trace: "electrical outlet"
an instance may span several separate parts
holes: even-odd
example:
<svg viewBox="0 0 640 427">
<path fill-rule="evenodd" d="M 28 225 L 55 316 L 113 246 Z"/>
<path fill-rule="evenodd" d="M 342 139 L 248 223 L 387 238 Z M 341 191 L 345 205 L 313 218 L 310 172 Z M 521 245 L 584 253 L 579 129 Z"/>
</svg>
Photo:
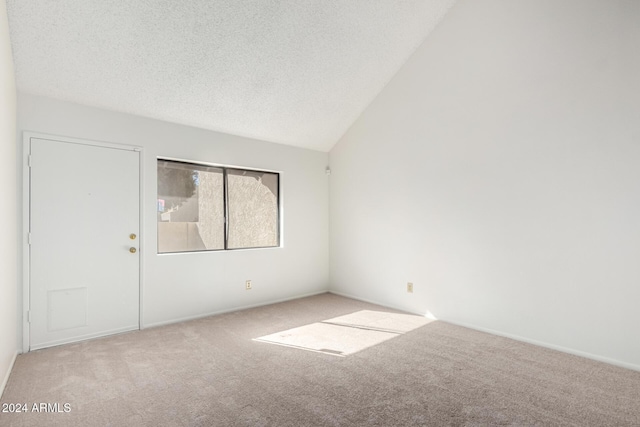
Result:
<svg viewBox="0 0 640 427">
<path fill-rule="evenodd" d="M 413 293 L 413 283 L 409 282 L 407 284 L 407 292 L 409 293 Z"/>
<path fill-rule="evenodd" d="M 247 280 L 245 283 L 246 287 L 246 290 L 251 290 L 252 288 L 252 282 L 251 280 Z"/>
</svg>

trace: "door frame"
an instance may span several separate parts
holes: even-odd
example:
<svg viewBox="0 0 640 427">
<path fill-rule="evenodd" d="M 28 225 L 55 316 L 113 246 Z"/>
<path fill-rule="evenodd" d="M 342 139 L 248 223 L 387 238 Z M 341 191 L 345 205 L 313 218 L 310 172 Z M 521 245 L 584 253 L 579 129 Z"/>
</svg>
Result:
<svg viewBox="0 0 640 427">
<path fill-rule="evenodd" d="M 29 131 L 23 131 L 23 157 L 22 164 L 23 168 L 22 215 L 22 260 L 23 287 L 22 300 L 22 353 L 30 352 L 30 270 L 31 266 L 30 257 L 30 244 L 29 240 L 30 232 L 31 204 L 31 176 L 30 171 L 31 139 L 42 139 L 74 144 L 84 145 L 138 152 L 139 156 L 139 237 L 139 270 L 138 284 L 139 290 L 138 329 L 143 329 L 143 285 L 144 281 L 143 258 L 145 252 L 144 235 L 144 189 L 143 180 L 144 174 L 143 147 L 135 145 L 123 144 L 61 136 Z"/>
</svg>

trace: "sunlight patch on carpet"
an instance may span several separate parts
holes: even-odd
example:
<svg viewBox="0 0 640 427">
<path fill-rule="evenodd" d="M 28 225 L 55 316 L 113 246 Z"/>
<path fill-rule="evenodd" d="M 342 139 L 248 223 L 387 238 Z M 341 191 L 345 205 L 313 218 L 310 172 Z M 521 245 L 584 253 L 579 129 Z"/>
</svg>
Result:
<svg viewBox="0 0 640 427">
<path fill-rule="evenodd" d="M 262 342 L 329 354 L 343 357 L 373 346 L 413 330 L 434 321 L 424 317 L 413 315 L 363 310 L 346 315 L 268 335 L 253 340 Z"/>
<path fill-rule="evenodd" d="M 389 332 L 400 334 L 406 333 L 431 322 L 432 320 L 421 316 L 395 313 L 391 313 L 367 310 L 362 310 L 357 312 L 327 320 L 323 322 L 338 325 Z"/>
</svg>

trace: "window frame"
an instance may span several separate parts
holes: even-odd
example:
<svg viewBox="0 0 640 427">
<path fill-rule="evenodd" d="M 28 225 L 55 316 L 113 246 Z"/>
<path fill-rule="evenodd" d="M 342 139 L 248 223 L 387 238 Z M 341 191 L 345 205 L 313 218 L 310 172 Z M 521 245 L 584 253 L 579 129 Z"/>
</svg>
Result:
<svg viewBox="0 0 640 427">
<path fill-rule="evenodd" d="M 236 251 L 260 249 L 270 249 L 282 247 L 282 234 L 281 175 L 280 171 L 252 168 L 235 166 L 178 159 L 166 157 L 156 157 L 156 174 L 158 169 L 160 162 L 169 162 L 198 167 L 198 166 L 222 169 L 223 179 L 223 209 L 224 247 L 220 249 L 206 249 L 196 250 L 160 252 L 158 245 L 159 240 L 158 221 L 156 218 L 156 239 L 157 237 L 156 251 L 156 255 L 184 254 L 195 253 Z M 228 248 L 229 232 L 229 205 L 228 182 L 228 170 L 264 173 L 273 174 L 276 176 L 277 189 L 276 204 L 277 211 L 276 224 L 276 233 L 277 243 L 273 246 L 258 246 L 235 248 Z M 157 213 L 158 187 L 159 181 L 156 176 L 156 211 Z"/>
</svg>

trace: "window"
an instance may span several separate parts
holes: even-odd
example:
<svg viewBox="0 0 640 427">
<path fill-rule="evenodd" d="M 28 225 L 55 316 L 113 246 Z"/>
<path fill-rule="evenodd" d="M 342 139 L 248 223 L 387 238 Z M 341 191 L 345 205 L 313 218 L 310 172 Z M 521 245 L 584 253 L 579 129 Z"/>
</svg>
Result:
<svg viewBox="0 0 640 427">
<path fill-rule="evenodd" d="M 158 164 L 158 191 L 157 210 L 158 232 L 158 253 L 186 252 L 251 248 L 279 247 L 279 173 L 211 166 L 159 159 Z"/>
</svg>

